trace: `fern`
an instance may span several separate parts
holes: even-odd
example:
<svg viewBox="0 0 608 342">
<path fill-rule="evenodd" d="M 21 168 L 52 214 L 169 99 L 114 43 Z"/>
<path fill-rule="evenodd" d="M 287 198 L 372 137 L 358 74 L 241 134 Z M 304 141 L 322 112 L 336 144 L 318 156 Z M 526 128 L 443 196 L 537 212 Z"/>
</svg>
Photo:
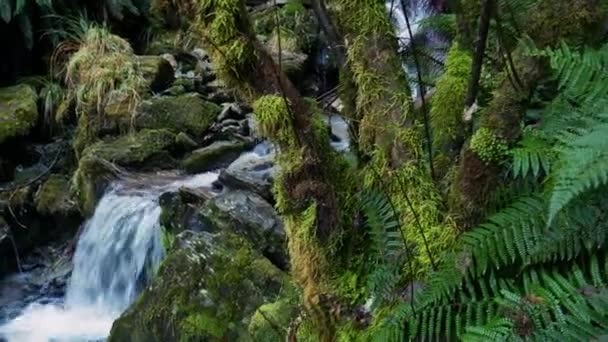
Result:
<svg viewBox="0 0 608 342">
<path fill-rule="evenodd" d="M 551 171 L 551 165 L 553 164 L 555 157 L 551 142 L 544 139 L 537 134 L 531 132 L 524 135 L 524 137 L 515 148 L 511 149 L 512 161 L 512 176 L 515 178 L 519 177 L 524 178 L 530 175 L 536 178 L 543 174 L 546 175 Z"/>
<path fill-rule="evenodd" d="M 569 144 L 560 157 L 561 163 L 556 171 L 554 176 L 555 182 L 552 193 L 549 209 L 549 221 L 552 221 L 560 211 L 578 195 L 586 191 L 600 187 L 608 182 L 608 138 L 608 124 L 602 124 L 593 127 L 589 133 L 575 140 Z"/>
<path fill-rule="evenodd" d="M 382 193 L 374 191 L 367 191 L 362 194 L 362 211 L 365 217 L 369 235 L 371 239 L 371 246 L 372 262 L 374 269 L 368 276 L 368 289 L 373 300 L 373 306 L 376 307 L 391 296 L 400 278 L 398 272 L 400 268 L 402 256 L 401 254 L 404 249 L 404 246 L 400 230 L 400 226 L 397 218 L 397 214 L 386 196 Z"/>
</svg>

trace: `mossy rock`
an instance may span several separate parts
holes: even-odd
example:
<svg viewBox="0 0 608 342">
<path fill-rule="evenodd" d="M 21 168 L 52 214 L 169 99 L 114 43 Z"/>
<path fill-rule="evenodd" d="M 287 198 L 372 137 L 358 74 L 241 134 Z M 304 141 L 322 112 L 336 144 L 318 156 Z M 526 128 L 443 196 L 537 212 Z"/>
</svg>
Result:
<svg viewBox="0 0 608 342">
<path fill-rule="evenodd" d="M 210 145 L 193 151 L 188 157 L 183 160 L 182 167 L 189 173 L 197 173 L 212 170 L 227 165 L 235 159 L 248 147 L 247 143 L 239 141 L 216 141 Z"/>
<path fill-rule="evenodd" d="M 137 62 L 143 77 L 148 83 L 148 88 L 154 92 L 159 92 L 169 87 L 173 82 L 175 78 L 175 72 L 169 61 L 159 56 L 136 56 L 136 60 Z"/>
<path fill-rule="evenodd" d="M 249 325 L 248 329 L 253 341 L 260 342 L 272 342 L 285 340 L 287 330 L 291 322 L 298 312 L 296 303 L 292 300 L 288 298 L 281 298 L 280 300 L 260 306 L 253 316 Z"/>
<path fill-rule="evenodd" d="M 247 330 L 253 315 L 262 304 L 275 301 L 280 291 L 287 283 L 288 277 L 252 248 L 251 244 L 243 238 L 227 232 L 215 234 L 186 231 L 177 236 L 174 246 L 161 266 L 154 281 L 142 294 L 138 299 L 114 324 L 108 342 L 203 341 L 252 341 Z"/>
<path fill-rule="evenodd" d="M 8 139 L 19 136 L 27 135 L 36 124 L 38 119 L 37 94 L 35 90 L 30 86 L 21 84 L 12 87 L 0 88 L 0 144 Z"/>
<path fill-rule="evenodd" d="M 238 190 L 225 192 L 207 201 L 200 212 L 220 230 L 227 230 L 246 237 L 255 247 L 259 251 L 272 260 L 275 264 L 283 268 L 287 268 L 288 261 L 285 232 L 283 223 L 273 207 L 260 196 L 251 192 Z"/>
<path fill-rule="evenodd" d="M 196 94 L 187 94 L 173 97 L 169 96 L 155 97 L 143 103 L 139 112 L 136 116 L 135 125 L 139 128 L 165 128 L 177 132 L 183 132 L 188 134 L 193 137 L 199 137 L 203 135 L 221 112 L 221 107 L 216 104 L 204 100 Z"/>
<path fill-rule="evenodd" d="M 46 215 L 61 215 L 66 216 L 77 211 L 77 207 L 76 202 L 72 196 L 70 180 L 67 176 L 54 174 L 49 177 L 39 188 L 34 198 L 34 202 L 39 213 Z"/>
<path fill-rule="evenodd" d="M 175 145 L 175 134 L 165 129 L 153 130 L 146 129 L 133 134 L 122 136 L 113 140 L 101 141 L 90 146 L 84 150 L 73 179 L 81 211 L 86 214 L 92 213 L 99 195 L 103 192 L 108 180 L 114 177 L 115 170 L 114 165 L 125 167 L 152 168 L 171 166 L 172 162 L 170 151 Z"/>
</svg>

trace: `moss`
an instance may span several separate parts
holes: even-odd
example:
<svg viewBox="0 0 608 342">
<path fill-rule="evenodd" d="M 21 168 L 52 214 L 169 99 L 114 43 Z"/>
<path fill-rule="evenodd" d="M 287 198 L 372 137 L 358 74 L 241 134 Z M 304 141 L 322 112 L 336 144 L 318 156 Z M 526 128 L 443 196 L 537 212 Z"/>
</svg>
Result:
<svg viewBox="0 0 608 342">
<path fill-rule="evenodd" d="M 490 129 L 481 127 L 483 128 L 478 129 L 472 137 L 470 143 L 471 150 L 477 154 L 481 160 L 487 163 L 495 163 L 504 159 L 507 155 L 508 147 L 505 141 L 494 134 Z"/>
<path fill-rule="evenodd" d="M 135 126 L 143 128 L 163 128 L 171 130 L 177 133 L 184 132 L 194 137 L 201 137 L 207 130 L 217 117 L 221 111 L 221 107 L 211 102 L 206 101 L 196 95 L 182 95 L 177 97 L 164 96 L 152 99 L 144 103 L 139 111 L 135 120 Z"/>
<path fill-rule="evenodd" d="M 0 143 L 14 137 L 28 134 L 31 129 L 36 125 L 38 119 L 37 96 L 36 92 L 32 87 L 25 85 L 18 85 L 5 88 L 0 88 Z"/>
<path fill-rule="evenodd" d="M 439 79 L 436 85 L 435 92 L 431 100 L 431 106 L 430 115 L 435 148 L 443 149 L 447 145 L 451 145 L 458 135 L 462 135 L 462 118 L 469 77 L 471 69 L 471 57 L 468 52 L 462 50 L 458 44 L 454 43 L 447 55 L 444 74 Z"/>
<path fill-rule="evenodd" d="M 197 173 L 207 171 L 218 168 L 223 164 L 228 163 L 236 158 L 242 152 L 246 149 L 247 145 L 246 143 L 237 141 L 217 141 L 210 145 L 194 151 L 182 161 L 181 165 L 183 169 L 190 173 Z"/>
<path fill-rule="evenodd" d="M 254 313 L 263 303 L 273 301 L 286 282 L 286 276 L 268 261 L 252 249 L 251 245 L 241 237 L 228 233 L 214 235 L 185 232 L 177 236 L 176 247 L 172 249 L 160 268 L 157 276 L 132 307 L 120 318 L 114 324 L 109 341 L 192 341 L 249 340 L 247 329 Z M 148 336 L 147 340 L 133 338 L 135 336 Z"/>
<path fill-rule="evenodd" d="M 69 178 L 62 175 L 53 174 L 41 185 L 36 194 L 34 199 L 37 211 L 43 214 L 60 214 L 65 215 L 73 212 L 76 208 L 76 203 L 72 196 Z"/>
<path fill-rule="evenodd" d="M 127 41 L 115 35 L 111 34 L 107 28 L 91 25 L 84 33 L 77 43 L 79 48 L 70 58 L 66 67 L 67 99 L 75 103 L 75 110 L 79 120 L 74 146 L 76 152 L 79 157 L 83 149 L 96 141 L 101 130 L 112 126 L 128 124 L 143 98 L 148 94 L 150 89 L 161 89 L 173 80 L 173 72 L 171 66 L 163 58 L 152 56 L 136 56 Z"/>
<path fill-rule="evenodd" d="M 451 216 L 444 214 L 443 197 L 431 178 L 422 158 L 423 154 L 419 139 L 416 143 L 415 134 L 405 134 L 409 141 L 405 143 L 415 149 L 414 155 L 418 158 L 408 162 L 396 169 L 391 166 L 389 155 L 377 153 L 361 172 L 367 188 L 379 189 L 389 195 L 396 210 L 400 215 L 401 231 L 412 251 L 411 266 L 402 270 L 402 278 L 409 280 L 425 279 L 429 272 L 442 256 L 454 247 L 457 233 L 454 220 Z"/>
<path fill-rule="evenodd" d="M 88 214 L 93 212 L 97 198 L 105 187 L 108 178 L 112 178 L 115 171 L 112 165 L 145 167 L 147 163 L 170 160 L 169 151 L 175 143 L 175 135 L 169 131 L 162 130 L 143 130 L 139 132 L 117 138 L 113 140 L 101 141 L 92 145 L 85 149 L 80 160 L 72 181 L 76 192 L 81 210 Z"/>
<path fill-rule="evenodd" d="M 285 340 L 286 335 L 289 325 L 297 313 L 297 305 L 292 298 L 283 298 L 275 302 L 262 305 L 256 311 L 252 318 L 248 328 L 249 333 L 254 341 L 259 342 L 272 342 Z"/>
<path fill-rule="evenodd" d="M 258 98 L 253 104 L 253 109 L 255 116 L 258 130 L 260 135 L 271 139 L 284 146 L 295 146 L 294 135 L 292 131 L 292 118 L 287 106 L 286 99 L 277 95 L 267 95 Z"/>
</svg>

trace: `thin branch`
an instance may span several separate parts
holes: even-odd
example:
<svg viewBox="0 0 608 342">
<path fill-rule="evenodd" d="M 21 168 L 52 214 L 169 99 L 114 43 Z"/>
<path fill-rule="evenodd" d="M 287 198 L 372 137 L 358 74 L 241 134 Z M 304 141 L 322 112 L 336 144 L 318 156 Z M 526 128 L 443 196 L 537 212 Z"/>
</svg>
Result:
<svg viewBox="0 0 608 342">
<path fill-rule="evenodd" d="M 490 19 L 492 15 L 492 11 L 494 7 L 494 0 L 485 0 L 481 15 L 475 54 L 472 63 L 471 77 L 469 81 L 467 95 L 465 101 L 465 110 L 471 106 L 476 100 L 479 88 L 479 84 L 485 51 L 489 28 Z"/>
<path fill-rule="evenodd" d="M 416 47 L 407 10 L 404 0 L 400 0 L 401 5 L 405 19 L 408 32 L 410 39 L 410 44 L 412 48 L 412 54 L 417 74 L 418 84 L 422 106 L 422 112 L 423 116 L 426 140 L 427 150 L 429 161 L 429 166 L 432 179 L 435 179 L 435 174 L 433 162 L 432 137 L 428 115 L 428 110 L 425 97 L 426 97 L 424 83 L 422 77 L 422 73 L 419 61 Z"/>
</svg>

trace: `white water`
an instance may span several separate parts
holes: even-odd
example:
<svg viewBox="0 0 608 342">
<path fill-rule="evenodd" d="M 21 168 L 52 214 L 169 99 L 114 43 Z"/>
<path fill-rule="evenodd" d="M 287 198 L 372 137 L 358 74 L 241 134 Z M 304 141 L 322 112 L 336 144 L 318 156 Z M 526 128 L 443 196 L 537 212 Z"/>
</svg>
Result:
<svg viewBox="0 0 608 342">
<path fill-rule="evenodd" d="M 163 257 L 164 252 L 161 242 L 161 231 L 158 221 L 161 210 L 157 199 L 163 192 L 176 190 L 182 186 L 196 188 L 209 188 L 218 177 L 218 173 L 206 173 L 185 179 L 167 178 L 150 178 L 143 187 L 141 181 L 113 184 L 99 202 L 92 218 L 88 221 L 78 242 L 74 259 L 74 268 L 68 287 L 64 305 L 46 305 L 34 304 L 25 309 L 22 315 L 0 328 L 0 337 L 7 338 L 9 342 L 75 342 L 105 339 L 109 334 L 113 321 L 132 303 L 154 273 Z"/>
<path fill-rule="evenodd" d="M 408 16 L 411 32 L 411 36 L 409 31 L 401 0 L 385 0 L 385 7 L 391 18 L 399 46 L 401 52 L 408 50 L 411 46 L 413 38 L 421 33 L 421 22 L 434 15 L 436 11 L 430 4 L 430 0 L 404 0 Z M 444 47 L 445 43 L 441 38 L 430 36 L 425 36 L 425 46 L 440 49 Z M 409 79 L 413 80 L 417 79 L 417 71 L 414 65 L 404 63 L 403 68 Z M 417 99 L 419 95 L 419 87 L 412 85 L 411 90 L 413 99 Z M 444 60 L 443 53 L 432 54 L 438 60 Z"/>
</svg>

